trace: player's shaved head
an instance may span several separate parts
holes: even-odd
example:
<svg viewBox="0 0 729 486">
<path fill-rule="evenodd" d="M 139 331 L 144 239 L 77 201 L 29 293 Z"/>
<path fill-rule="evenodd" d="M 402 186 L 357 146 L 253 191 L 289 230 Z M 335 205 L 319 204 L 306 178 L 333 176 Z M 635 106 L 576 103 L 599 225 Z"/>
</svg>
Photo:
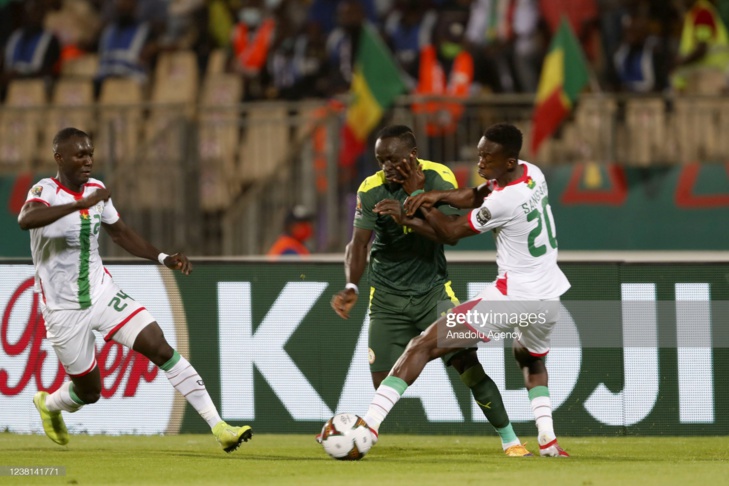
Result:
<svg viewBox="0 0 729 486">
<path fill-rule="evenodd" d="M 79 129 L 72 127 L 67 127 L 62 129 L 54 136 L 53 141 L 53 149 L 56 153 L 59 145 L 68 140 L 75 137 L 79 137 L 90 138 L 87 133 Z"/>
<path fill-rule="evenodd" d="M 405 144 L 409 150 L 416 147 L 416 139 L 412 129 L 405 125 L 391 125 L 383 128 L 378 134 L 378 139 L 396 138 Z"/>
</svg>

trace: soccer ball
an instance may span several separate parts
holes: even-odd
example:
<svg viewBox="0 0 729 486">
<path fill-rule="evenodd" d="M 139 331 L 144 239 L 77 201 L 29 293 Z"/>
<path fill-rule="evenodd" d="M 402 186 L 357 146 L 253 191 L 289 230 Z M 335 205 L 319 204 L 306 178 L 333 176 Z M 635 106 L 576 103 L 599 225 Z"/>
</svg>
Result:
<svg viewBox="0 0 729 486">
<path fill-rule="evenodd" d="M 339 460 L 358 460 L 364 457 L 373 445 L 372 434 L 365 421 L 360 417 L 354 414 L 343 413 L 336 415 L 326 422 L 323 427 L 321 433 L 321 443 L 325 451 L 332 457 Z"/>
</svg>

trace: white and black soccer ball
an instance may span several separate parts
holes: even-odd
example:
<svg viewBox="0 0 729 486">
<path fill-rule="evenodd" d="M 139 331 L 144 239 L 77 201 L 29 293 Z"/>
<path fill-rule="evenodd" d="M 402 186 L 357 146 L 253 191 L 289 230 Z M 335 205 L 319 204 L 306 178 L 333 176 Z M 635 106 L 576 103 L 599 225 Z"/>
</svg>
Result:
<svg viewBox="0 0 729 486">
<path fill-rule="evenodd" d="M 338 460 L 358 460 L 363 458 L 373 445 L 373 438 L 372 433 L 364 420 L 356 414 L 342 413 L 336 415 L 326 422 L 323 427 L 321 433 L 321 443 L 325 451 L 332 457 Z"/>
</svg>

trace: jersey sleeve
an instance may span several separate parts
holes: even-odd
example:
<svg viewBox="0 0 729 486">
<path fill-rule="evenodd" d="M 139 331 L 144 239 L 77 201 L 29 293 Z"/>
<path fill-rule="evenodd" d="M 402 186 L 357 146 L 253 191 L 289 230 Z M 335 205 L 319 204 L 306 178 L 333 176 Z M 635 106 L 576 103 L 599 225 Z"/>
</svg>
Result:
<svg viewBox="0 0 729 486">
<path fill-rule="evenodd" d="M 368 230 L 374 230 L 376 225 L 377 216 L 373 211 L 374 204 L 372 203 L 371 199 L 366 192 L 361 191 L 357 193 L 357 201 L 353 225 L 357 228 Z"/>
<path fill-rule="evenodd" d="M 109 224 L 113 224 L 117 222 L 120 218 L 118 212 L 114 206 L 111 198 L 103 203 L 104 207 L 101 214 L 101 219 L 102 223 Z M 97 187 L 105 189 L 105 184 L 99 180 L 95 179 L 91 179 L 87 185 L 87 187 L 92 188 Z"/>
<path fill-rule="evenodd" d="M 44 180 L 41 180 L 30 188 L 25 202 L 39 202 L 47 206 L 51 206 L 55 198 L 56 191 Z"/>
<path fill-rule="evenodd" d="M 101 218 L 102 223 L 109 224 L 113 224 L 117 222 L 120 218 L 118 212 L 114 206 L 111 197 L 104 204 L 104 208 L 102 213 Z"/>
<path fill-rule="evenodd" d="M 454 174 L 450 168 L 440 163 L 435 171 L 437 175 L 433 180 L 433 184 L 431 190 L 452 190 L 458 188 L 458 184 Z M 456 208 L 447 204 L 441 203 L 436 204 L 436 208 L 447 215 L 460 215 L 464 213 Z"/>
<path fill-rule="evenodd" d="M 514 207 L 510 202 L 508 194 L 501 192 L 497 192 L 491 194 L 486 198 L 481 206 L 471 211 L 469 217 L 469 223 L 472 229 L 481 233 L 503 226 L 508 221 L 512 218 Z"/>
</svg>

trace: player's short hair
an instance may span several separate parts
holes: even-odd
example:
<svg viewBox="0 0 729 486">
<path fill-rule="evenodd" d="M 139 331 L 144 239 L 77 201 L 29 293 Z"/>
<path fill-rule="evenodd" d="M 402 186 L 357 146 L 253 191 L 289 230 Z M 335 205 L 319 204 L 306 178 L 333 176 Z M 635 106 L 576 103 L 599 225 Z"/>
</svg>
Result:
<svg viewBox="0 0 729 486">
<path fill-rule="evenodd" d="M 79 129 L 72 127 L 67 127 L 62 129 L 54 136 L 53 141 L 53 149 L 55 153 L 59 145 L 64 142 L 74 137 L 81 137 L 90 138 L 90 136 L 85 132 Z"/>
<path fill-rule="evenodd" d="M 409 149 L 414 149 L 417 145 L 415 136 L 412 129 L 405 125 L 391 125 L 385 127 L 379 132 L 377 137 L 378 139 L 393 138 L 397 138 L 408 146 Z"/>
<path fill-rule="evenodd" d="M 484 137 L 489 141 L 500 144 L 502 146 L 506 156 L 509 157 L 518 159 L 523 140 L 522 132 L 514 125 L 507 123 L 496 123 L 485 130 Z"/>
</svg>

